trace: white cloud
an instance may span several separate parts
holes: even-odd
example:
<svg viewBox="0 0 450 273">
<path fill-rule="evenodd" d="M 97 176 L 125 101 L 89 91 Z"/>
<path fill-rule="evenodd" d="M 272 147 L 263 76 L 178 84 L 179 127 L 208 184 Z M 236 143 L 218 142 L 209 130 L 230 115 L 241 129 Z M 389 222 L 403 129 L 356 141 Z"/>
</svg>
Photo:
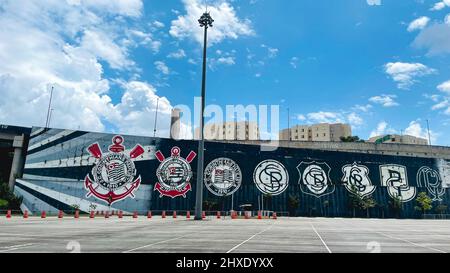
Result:
<svg viewBox="0 0 450 273">
<path fill-rule="evenodd" d="M 365 113 L 369 112 L 372 107 L 373 109 L 373 106 L 369 104 L 365 105 L 355 105 L 352 109 L 355 111 L 363 112 Z"/>
<path fill-rule="evenodd" d="M 184 50 L 182 49 L 180 49 L 176 51 L 171 53 L 167 56 L 168 58 L 181 59 L 187 56 L 186 55 L 186 54 Z"/>
<path fill-rule="evenodd" d="M 417 30 L 420 30 L 426 27 L 430 20 L 430 18 L 425 16 L 419 17 L 421 18 L 416 19 L 410 23 L 407 29 L 410 32 Z"/>
<path fill-rule="evenodd" d="M 364 120 L 359 116 L 356 113 L 352 112 L 347 117 L 348 122 L 353 126 L 351 127 L 356 127 L 361 126 L 364 122 Z"/>
<path fill-rule="evenodd" d="M 393 134 L 397 132 L 394 129 L 390 128 L 387 122 L 383 121 L 378 124 L 376 129 L 371 132 L 369 138 L 380 136 L 387 134 Z"/>
<path fill-rule="evenodd" d="M 405 129 L 404 134 L 420 138 L 427 139 L 428 141 L 428 131 L 426 128 L 422 128 L 421 123 L 420 125 L 420 120 L 418 120 L 410 122 L 409 126 Z M 432 143 L 436 143 L 437 138 L 438 134 L 431 130 L 430 131 L 430 135 L 431 141 Z"/>
<path fill-rule="evenodd" d="M 169 68 L 164 62 L 160 61 L 155 61 L 154 64 L 157 70 L 164 74 L 164 75 L 168 75 L 170 74 L 170 70 Z"/>
<path fill-rule="evenodd" d="M 299 58 L 297 57 L 292 57 L 290 61 L 290 65 L 295 69 L 297 69 L 298 65 Z"/>
<path fill-rule="evenodd" d="M 124 69 L 133 62 L 128 59 L 126 47 L 134 44 L 129 41 L 128 31 L 122 24 L 123 17 L 129 15 L 131 19 L 140 14 L 141 1 L 130 0 L 124 1 L 115 0 L 101 1 L 62 1 L 58 0 L 38 1 L 8 1 L 2 0 L 0 12 L 0 93 L 3 97 L 0 101 L 0 123 L 24 126 L 44 126 L 51 86 L 54 85 L 52 127 L 85 130 L 141 134 L 149 134 L 153 127 L 153 121 L 149 124 L 157 99 L 156 90 L 147 83 L 134 81 L 128 83 L 122 80 L 110 80 L 104 78 L 102 60 L 110 64 L 111 68 Z M 161 114 L 160 129 L 167 137 L 170 124 L 168 120 L 170 103 L 167 99 L 161 97 Z M 115 103 L 109 95 L 112 82 L 118 83 L 125 93 Z M 125 41 L 126 46 L 116 41 Z"/>
<path fill-rule="evenodd" d="M 112 68 L 117 69 L 121 69 L 129 67 L 135 64 L 126 57 L 127 54 L 124 48 L 122 48 L 112 41 L 108 35 L 99 30 L 86 30 L 82 39 L 81 43 L 81 47 L 85 50 L 90 52 L 97 56 L 101 59 L 107 61 Z"/>
<path fill-rule="evenodd" d="M 450 24 L 442 23 L 440 24 L 434 24 L 422 30 L 419 34 L 415 39 L 412 45 L 417 48 L 423 48 L 428 50 L 427 55 L 432 56 L 444 54 L 450 54 Z"/>
<path fill-rule="evenodd" d="M 392 107 L 400 105 L 395 101 L 396 95 L 384 95 L 383 93 L 383 95 L 371 97 L 369 100 L 371 102 L 382 105 L 384 107 Z"/>
<path fill-rule="evenodd" d="M 416 78 L 432 74 L 437 71 L 424 65 L 420 63 L 406 63 L 398 62 L 392 63 L 387 63 L 384 67 L 386 72 L 397 84 L 398 88 L 403 89 L 408 89 L 416 82 L 417 82 Z"/>
<path fill-rule="evenodd" d="M 236 39 L 242 36 L 253 36 L 255 33 L 252 28 L 250 20 L 246 19 L 242 20 L 238 18 L 235 10 L 231 4 L 226 1 L 220 1 L 208 6 L 208 10 L 215 21 L 212 28 L 209 29 L 208 35 L 209 43 L 212 45 L 220 42 L 226 39 Z M 204 12 L 204 8 L 203 1 L 199 0 L 183 0 L 183 1 L 187 14 L 180 16 L 175 20 L 172 23 L 169 34 L 179 39 L 191 38 L 201 44 L 203 44 L 203 28 L 199 27 L 198 20 Z"/>
<path fill-rule="evenodd" d="M 154 21 L 153 24 L 155 27 L 160 28 L 161 28 L 165 27 L 165 24 L 159 21 Z"/>
<path fill-rule="evenodd" d="M 316 112 L 307 114 L 307 119 L 314 123 L 343 123 L 344 121 L 342 114 L 334 112 L 329 112 L 319 111 L 321 112 Z"/>
<path fill-rule="evenodd" d="M 373 6 L 377 6 L 381 5 L 381 0 L 366 0 L 368 5 Z"/>
<path fill-rule="evenodd" d="M 264 44 L 262 44 L 261 47 L 267 49 L 268 58 L 276 58 L 278 54 L 279 50 L 280 49 L 270 47 Z"/>
<path fill-rule="evenodd" d="M 450 0 L 443 0 L 443 1 L 435 3 L 433 7 L 430 9 L 433 11 L 441 10 L 445 8 L 446 6 L 449 7 L 450 7 Z"/>
<path fill-rule="evenodd" d="M 449 96 L 450 94 L 450 80 L 448 81 L 447 81 L 437 86 L 438 90 L 439 90 L 448 94 Z"/>
</svg>

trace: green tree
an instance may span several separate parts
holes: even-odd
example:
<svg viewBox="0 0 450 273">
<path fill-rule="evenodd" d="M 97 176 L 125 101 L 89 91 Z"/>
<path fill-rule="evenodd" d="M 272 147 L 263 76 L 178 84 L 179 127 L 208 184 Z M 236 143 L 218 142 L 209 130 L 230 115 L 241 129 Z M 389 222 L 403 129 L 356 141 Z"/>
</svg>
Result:
<svg viewBox="0 0 450 273">
<path fill-rule="evenodd" d="M 433 202 L 431 198 L 431 197 L 428 196 L 426 192 L 420 192 L 415 200 L 417 205 L 414 207 L 416 211 L 417 210 L 422 212 L 422 215 L 424 215 L 426 211 L 428 211 L 432 209 L 433 208 L 432 203 Z"/>
<path fill-rule="evenodd" d="M 362 195 L 360 193 L 357 189 L 355 185 L 352 185 L 349 195 L 349 206 L 353 211 L 353 217 L 356 217 L 356 210 L 361 208 L 361 205 L 363 201 Z"/>
<path fill-rule="evenodd" d="M 370 216 L 369 212 L 370 208 L 375 208 L 373 207 L 377 206 L 377 202 L 371 197 L 365 197 L 367 198 L 363 198 L 361 204 L 361 208 L 366 211 L 367 218 L 370 218 Z"/>
<path fill-rule="evenodd" d="M 299 197 L 294 195 L 289 195 L 288 200 L 288 206 L 290 215 L 294 216 L 298 216 L 296 214 L 296 212 L 299 206 L 300 202 Z"/>
<path fill-rule="evenodd" d="M 353 143 L 358 142 L 365 142 L 365 141 L 361 139 L 357 136 L 350 136 L 346 137 L 340 137 L 340 140 L 343 142 Z"/>
<path fill-rule="evenodd" d="M 395 214 L 398 219 L 400 216 L 400 212 L 401 212 L 403 208 L 403 204 L 401 200 L 397 195 L 396 197 L 394 197 L 389 201 L 389 205 L 392 210 Z"/>
<path fill-rule="evenodd" d="M 14 194 L 9 188 L 8 184 L 0 181 L 0 200 L 2 200 L 5 202 L 1 202 L 3 206 L 4 209 L 16 210 L 20 210 L 20 206 L 22 202 L 22 197 L 18 197 L 14 195 Z"/>
</svg>

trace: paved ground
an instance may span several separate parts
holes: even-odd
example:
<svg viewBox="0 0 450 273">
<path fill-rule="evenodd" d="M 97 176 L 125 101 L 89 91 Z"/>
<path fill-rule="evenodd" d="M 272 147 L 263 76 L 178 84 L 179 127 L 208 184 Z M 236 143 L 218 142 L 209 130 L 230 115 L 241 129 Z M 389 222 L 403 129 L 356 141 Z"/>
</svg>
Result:
<svg viewBox="0 0 450 273">
<path fill-rule="evenodd" d="M 381 252 L 385 253 L 422 252 L 441 253 L 450 251 L 450 221 L 432 220 L 392 220 L 281 218 L 277 220 L 220 220 L 211 218 L 202 222 L 198 222 L 181 218 L 176 219 L 155 217 L 150 220 L 143 217 L 136 219 L 129 217 L 120 220 L 115 217 L 108 219 L 100 218 L 92 219 L 84 218 L 78 219 L 66 218 L 62 219 L 50 218 L 45 219 L 35 218 L 23 219 L 19 218 L 7 219 L 3 216 L 0 220 L 0 252 L 69 252 L 73 251 L 90 252 L 152 252 L 163 253 L 167 252 L 248 253 L 271 253 L 312 252 L 316 253 L 339 252 Z"/>
</svg>

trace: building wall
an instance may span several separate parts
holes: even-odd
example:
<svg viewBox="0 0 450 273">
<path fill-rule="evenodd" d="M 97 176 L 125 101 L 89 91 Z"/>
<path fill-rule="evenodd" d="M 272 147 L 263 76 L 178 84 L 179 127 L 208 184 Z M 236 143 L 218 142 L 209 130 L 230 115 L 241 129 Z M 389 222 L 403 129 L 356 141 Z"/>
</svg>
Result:
<svg viewBox="0 0 450 273">
<path fill-rule="evenodd" d="M 371 217 L 394 217 L 395 213 L 388 207 L 393 196 L 399 194 L 404 203 L 400 217 L 407 218 L 420 217 L 414 208 L 416 195 L 423 190 L 435 199 L 434 204 L 442 203 L 450 206 L 450 159 L 424 157 L 420 158 L 410 157 L 280 147 L 272 151 L 262 150 L 260 145 L 245 145 L 234 143 L 206 142 L 204 199 L 216 203 L 219 210 L 227 211 L 233 208 L 239 211 L 239 204 L 253 204 L 253 210 L 258 210 L 258 197 L 266 193 L 264 209 L 280 212 L 290 211 L 289 198 L 297 196 L 301 202 L 295 213 L 302 216 L 351 217 L 354 211 L 349 208 L 349 181 L 362 181 L 359 188 L 363 193 L 373 197 L 380 206 L 370 210 Z M 129 213 L 135 211 L 139 212 L 169 210 L 193 210 L 195 205 L 196 174 L 197 158 L 194 153 L 198 147 L 198 142 L 130 136 L 123 136 L 124 152 L 114 150 L 112 139 L 118 139 L 114 135 L 74 131 L 50 130 L 34 135 L 30 141 L 23 178 L 16 181 L 15 194 L 25 197 L 23 207 L 35 213 L 44 210 L 56 212 L 60 209 L 70 212 L 75 206 L 84 212 L 109 209 L 109 199 L 103 199 L 95 194 L 95 188 L 88 185 L 102 182 L 100 178 L 114 179 L 119 173 L 106 171 L 123 166 L 124 158 L 129 158 L 135 167 L 131 183 L 126 187 L 131 193 L 111 204 L 111 210 L 122 210 Z M 234 177 L 231 184 L 235 189 L 232 205 L 230 196 L 220 196 L 209 189 L 212 172 L 219 176 L 215 182 L 223 184 L 223 177 Z M 161 180 L 168 178 L 175 184 L 184 186 L 175 190 L 161 188 Z M 220 162 L 221 172 L 208 171 L 208 166 L 218 166 L 213 162 Z M 440 177 L 435 184 L 426 183 L 428 177 Z M 114 188 L 114 196 L 119 196 L 125 188 Z M 178 168 L 180 162 L 187 162 L 185 168 Z M 362 180 L 348 178 L 358 174 Z M 362 217 L 366 212 L 360 212 Z"/>
<path fill-rule="evenodd" d="M 206 124 L 204 127 L 204 135 L 206 140 L 229 140 L 227 141 L 236 140 L 259 140 L 259 130 L 257 122 L 226 122 L 219 124 Z M 195 135 L 196 139 L 199 139 L 199 131 L 198 127 L 195 131 Z"/>
<path fill-rule="evenodd" d="M 341 137 L 351 136 L 351 127 L 346 124 L 332 124 L 322 123 L 324 124 L 306 125 L 297 125 L 289 129 L 285 129 L 280 131 L 279 138 L 281 140 L 289 140 L 289 131 L 291 141 L 306 141 L 329 142 L 339 142 Z"/>
<path fill-rule="evenodd" d="M 385 135 L 373 137 L 368 140 L 368 142 L 374 143 L 383 138 L 386 137 L 386 139 L 382 141 L 384 142 L 382 143 L 397 143 L 402 144 L 423 145 L 428 145 L 428 140 L 423 138 L 420 138 L 408 135 L 399 135 L 394 134 L 390 135 Z"/>
</svg>

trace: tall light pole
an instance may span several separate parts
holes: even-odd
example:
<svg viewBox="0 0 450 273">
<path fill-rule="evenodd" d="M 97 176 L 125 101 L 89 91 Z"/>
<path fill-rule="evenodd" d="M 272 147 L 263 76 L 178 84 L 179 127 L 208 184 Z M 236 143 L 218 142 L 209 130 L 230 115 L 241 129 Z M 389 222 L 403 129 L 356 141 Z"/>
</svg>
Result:
<svg viewBox="0 0 450 273">
<path fill-rule="evenodd" d="M 198 21 L 200 25 L 200 27 L 204 27 L 203 69 L 202 76 L 201 106 L 200 128 L 200 137 L 198 149 L 198 157 L 197 176 L 196 193 L 195 220 L 202 220 L 203 186 L 204 159 L 204 113 L 205 103 L 206 81 L 206 71 L 207 49 L 207 34 L 208 28 L 213 26 L 212 24 L 214 21 L 208 12 L 205 12 Z"/>
<path fill-rule="evenodd" d="M 156 137 L 157 127 L 158 109 L 159 111 L 158 107 L 159 109 L 159 98 L 160 100 L 159 96 L 157 99 L 157 103 L 155 117 L 154 128 L 154 132 L 153 136 L 154 138 Z"/>
<path fill-rule="evenodd" d="M 427 118 L 426 122 L 427 124 L 427 128 L 428 136 L 429 146 L 432 146 L 431 139 L 430 129 L 429 125 L 429 121 Z"/>
<path fill-rule="evenodd" d="M 54 88 L 54 86 L 52 86 L 51 91 L 49 103 L 48 108 L 47 116 L 46 121 L 45 128 L 48 128 L 49 126 L 50 119 L 51 109 L 52 100 Z"/>
</svg>

